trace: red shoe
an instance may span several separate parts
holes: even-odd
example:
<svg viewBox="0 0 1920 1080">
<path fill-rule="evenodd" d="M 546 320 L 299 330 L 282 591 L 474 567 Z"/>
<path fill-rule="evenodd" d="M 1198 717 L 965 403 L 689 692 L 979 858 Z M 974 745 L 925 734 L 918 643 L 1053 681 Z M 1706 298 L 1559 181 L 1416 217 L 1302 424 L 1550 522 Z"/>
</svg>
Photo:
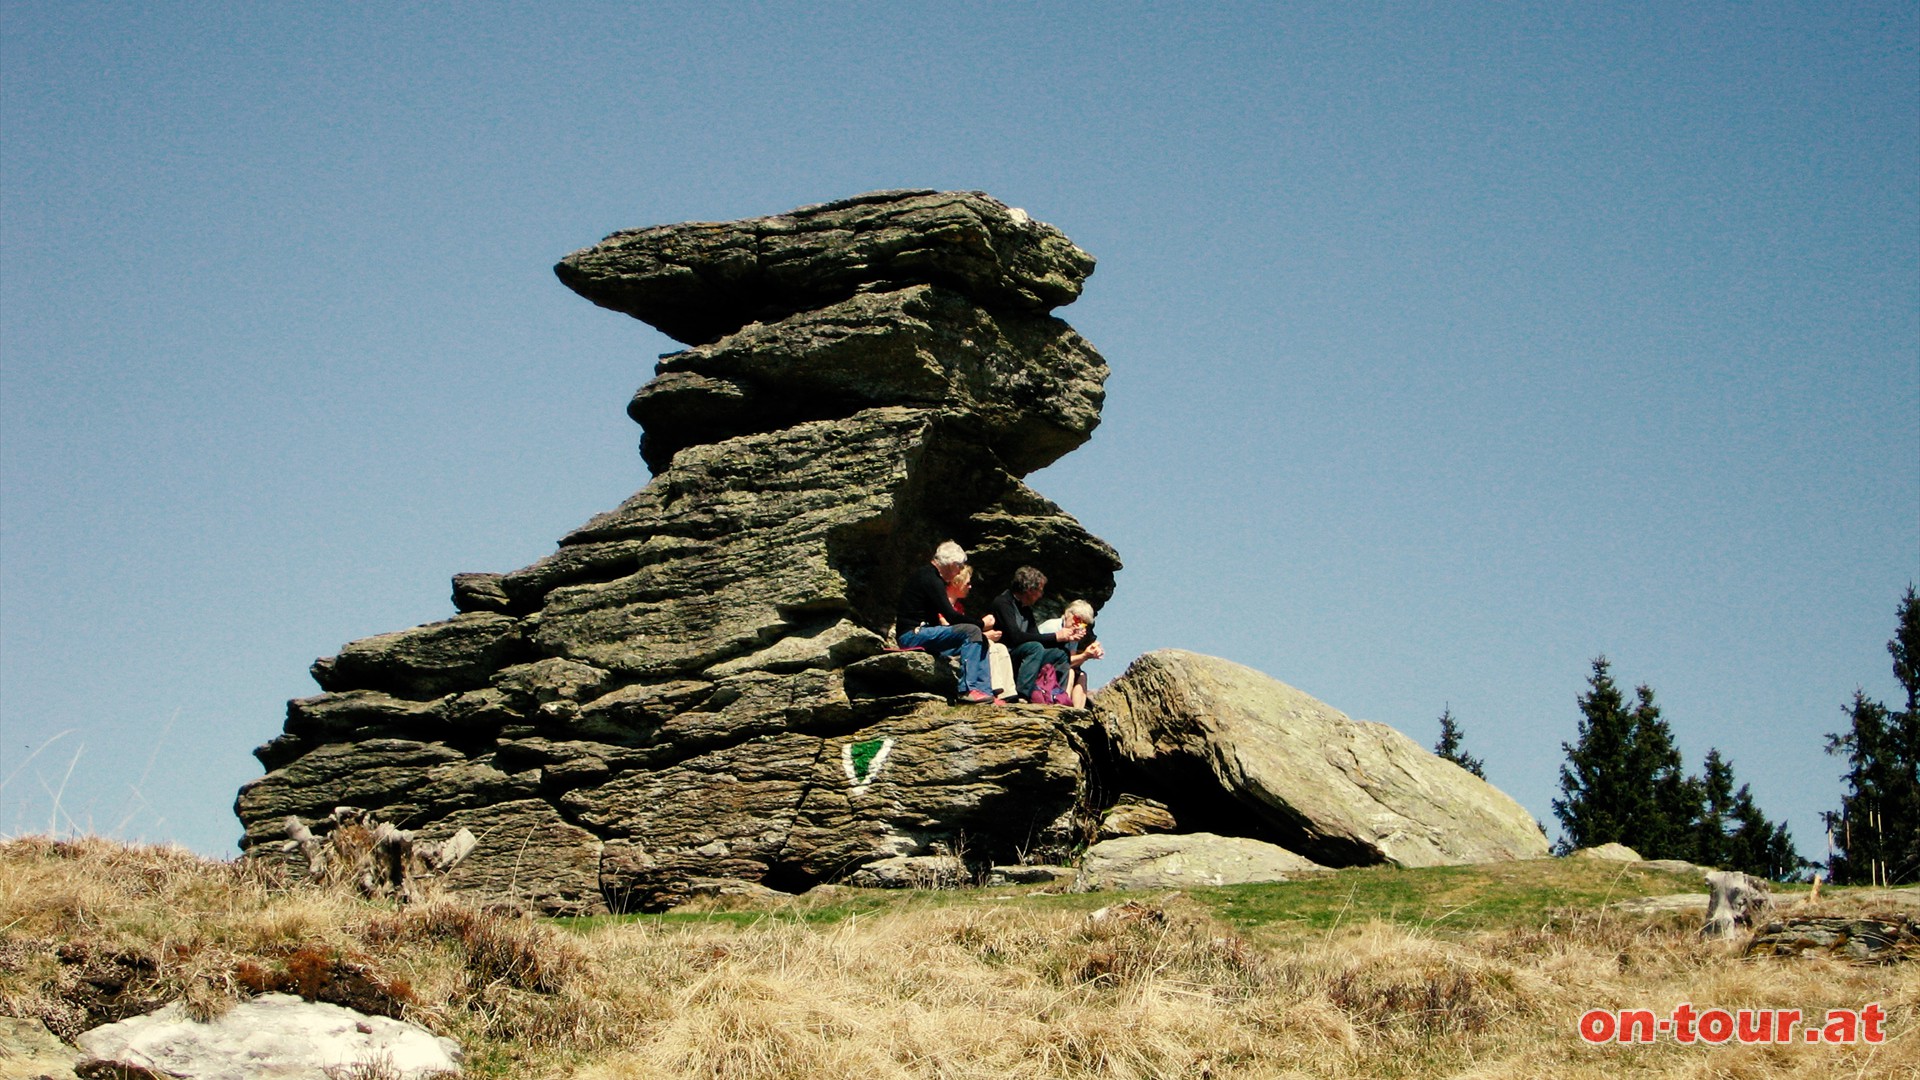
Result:
<svg viewBox="0 0 1920 1080">
<path fill-rule="evenodd" d="M 976 704 L 997 703 L 997 699 L 989 692 L 977 690 L 969 690 L 961 699 L 962 703 Z"/>
</svg>

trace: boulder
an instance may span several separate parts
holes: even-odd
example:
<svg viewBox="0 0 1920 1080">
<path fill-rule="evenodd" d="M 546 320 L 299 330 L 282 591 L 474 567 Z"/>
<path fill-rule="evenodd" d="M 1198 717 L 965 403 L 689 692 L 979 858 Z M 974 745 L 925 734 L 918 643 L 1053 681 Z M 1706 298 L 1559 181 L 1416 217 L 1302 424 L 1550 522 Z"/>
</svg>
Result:
<svg viewBox="0 0 1920 1080">
<path fill-rule="evenodd" d="M 1529 813 L 1497 789 L 1383 724 L 1355 721 L 1300 691 L 1242 665 L 1183 651 L 1166 650 L 1143 655 L 1091 701 L 1112 753 L 1128 775 L 1167 803 L 1177 818 L 1191 827 L 1207 821 L 1237 823 L 1232 831 L 1278 844 L 1327 866 L 1384 863 L 1413 867 L 1545 856 L 1549 846 Z"/>
<path fill-rule="evenodd" d="M 867 863 L 846 879 L 846 884 L 866 888 L 911 888 L 930 889 L 955 888 L 972 883 L 969 869 L 961 859 L 951 854 L 896 856 Z"/>
<path fill-rule="evenodd" d="M 484 611 L 507 612 L 510 601 L 500 584 L 501 573 L 461 573 L 453 576 L 452 601 L 459 612 L 479 612 Z"/>
<path fill-rule="evenodd" d="M 983 884 L 991 887 L 1006 886 L 1039 886 L 1043 892 L 1055 886 L 1070 886 L 1077 879 L 1078 871 L 1073 867 L 1048 864 L 1021 864 L 1017 865 L 996 865 L 988 868 Z"/>
<path fill-rule="evenodd" d="M 1084 890 L 1139 890 L 1205 887 L 1295 880 L 1327 868 L 1276 845 L 1248 838 L 1201 833 L 1130 836 L 1103 841 L 1087 849 L 1075 887 Z"/>
<path fill-rule="evenodd" d="M 1620 843 L 1612 842 L 1605 844 L 1578 849 L 1571 853 L 1569 857 L 1593 860 L 1623 862 L 1639 862 L 1644 861 L 1638 852 Z"/>
<path fill-rule="evenodd" d="M 413 1024 L 283 994 L 268 994 L 238 1004 L 210 1023 L 190 1019 L 179 1002 L 149 1014 L 105 1025 L 82 1034 L 77 1041 L 84 1055 L 77 1069 L 84 1075 L 124 1075 L 194 1078 L 198 1080 L 326 1080 L 353 1070 L 400 1080 L 418 1080 L 460 1072 L 461 1051 L 456 1043 Z"/>
<path fill-rule="evenodd" d="M 1095 261 L 1055 229 L 980 192 L 896 191 L 876 192 L 767 217 L 723 223 L 696 222 L 616 232 L 595 246 L 566 256 L 554 269 L 563 282 L 594 303 L 641 319 L 680 341 L 710 342 L 753 321 L 775 321 L 795 312 L 830 306 L 864 287 L 933 283 L 952 289 L 989 308 L 1043 312 L 1075 300 Z"/>
<path fill-rule="evenodd" d="M 686 890 L 690 903 L 729 903 L 753 905 L 767 905 L 793 899 L 793 895 L 754 882 L 725 878 L 693 878 L 688 881 Z"/>
<path fill-rule="evenodd" d="M 1170 832 L 1178 827 L 1178 823 L 1163 802 L 1125 793 L 1102 815 L 1099 827 L 1099 835 L 1102 840 L 1131 836 Z"/>
<path fill-rule="evenodd" d="M 553 553 L 514 572 L 456 574 L 453 618 L 348 644 L 312 667 L 323 693 L 290 702 L 284 732 L 255 752 L 269 772 L 244 786 L 236 802 L 249 854 L 277 852 L 284 818 L 317 819 L 346 802 L 430 840 L 470 829 L 480 843 L 446 882 L 487 902 L 561 913 L 674 905 L 706 878 L 797 892 L 882 860 L 963 848 L 970 863 L 1011 862 L 1039 844 L 1066 846 L 1084 779 L 1079 752 L 1090 719 L 1080 711 L 955 707 L 953 673 L 943 660 L 888 649 L 901 581 L 948 538 L 969 549 L 979 597 L 993 596 L 1022 562 L 1047 571 L 1054 610 L 1070 596 L 1101 606 L 1112 595 L 1118 555 L 1019 478 L 1085 442 L 1098 422 L 1107 367 L 1096 351 L 1048 310 L 1075 297 L 1093 262 L 1056 231 L 978 193 L 885 192 L 750 221 L 622 232 L 561 262 L 559 277 L 591 300 L 649 321 L 697 347 L 666 356 L 630 404 L 654 478 L 640 492 L 564 536 Z"/>
</svg>

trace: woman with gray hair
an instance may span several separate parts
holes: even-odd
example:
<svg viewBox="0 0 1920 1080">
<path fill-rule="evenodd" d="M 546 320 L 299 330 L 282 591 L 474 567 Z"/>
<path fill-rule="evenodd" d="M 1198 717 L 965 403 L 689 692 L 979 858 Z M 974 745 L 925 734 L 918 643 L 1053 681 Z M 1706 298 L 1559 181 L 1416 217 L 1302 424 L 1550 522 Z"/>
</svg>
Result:
<svg viewBox="0 0 1920 1080">
<path fill-rule="evenodd" d="M 990 615 L 985 625 L 969 621 L 951 605 L 947 586 L 966 565 L 966 554 L 958 544 L 948 539 L 937 547 L 931 561 L 910 571 L 902 588 L 895 625 L 897 644 L 903 648 L 918 648 L 940 656 L 959 655 L 962 668 L 961 702 L 990 703 L 997 701 L 992 691 L 986 656 L 984 631 L 991 626 Z"/>
<path fill-rule="evenodd" d="M 1089 678 L 1082 666 L 1086 661 L 1104 658 L 1104 649 L 1094 638 L 1094 611 L 1090 603 L 1083 599 L 1075 599 L 1066 605 L 1062 617 L 1044 621 L 1038 625 L 1042 634 L 1054 633 L 1057 637 L 1061 629 L 1083 628 L 1083 635 L 1066 648 L 1069 653 L 1069 664 L 1072 680 L 1069 690 L 1072 705 L 1076 708 L 1084 708 L 1088 697 Z"/>
</svg>

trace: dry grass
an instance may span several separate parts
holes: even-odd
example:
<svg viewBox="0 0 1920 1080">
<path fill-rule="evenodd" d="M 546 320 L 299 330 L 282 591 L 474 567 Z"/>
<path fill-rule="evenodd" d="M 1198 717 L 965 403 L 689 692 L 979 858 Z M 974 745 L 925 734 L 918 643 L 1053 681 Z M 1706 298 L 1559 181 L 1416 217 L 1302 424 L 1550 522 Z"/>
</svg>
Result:
<svg viewBox="0 0 1920 1080">
<path fill-rule="evenodd" d="M 29 839 L 0 844 L 0 1013 L 43 1017 L 62 1035 L 183 995 L 205 1014 L 244 994 L 278 988 L 408 1017 L 461 1041 L 471 1075 L 609 1080 L 632 1077 L 1210 1077 L 1762 1077 L 1797 1072 L 1833 1077 L 1920 1075 L 1920 964 L 1867 968 L 1820 960 L 1746 962 L 1694 934 L 1697 917 L 1571 911 L 1445 937 L 1354 909 L 1336 925 L 1235 926 L 1219 917 L 1224 901 L 1176 896 L 1112 904 L 1096 919 L 1088 901 L 1011 896 L 896 898 L 867 913 L 808 899 L 766 914 L 592 922 L 577 930 L 475 910 L 444 899 L 404 908 L 264 879 L 248 866 L 94 840 L 59 843 Z M 1730 1008 L 1798 1008 L 1810 1016 L 1878 1001 L 1891 1017 L 1883 1046 L 1585 1046 L 1574 1032 L 1586 1008 L 1648 1008 L 1664 1015 L 1680 1002 Z"/>
</svg>

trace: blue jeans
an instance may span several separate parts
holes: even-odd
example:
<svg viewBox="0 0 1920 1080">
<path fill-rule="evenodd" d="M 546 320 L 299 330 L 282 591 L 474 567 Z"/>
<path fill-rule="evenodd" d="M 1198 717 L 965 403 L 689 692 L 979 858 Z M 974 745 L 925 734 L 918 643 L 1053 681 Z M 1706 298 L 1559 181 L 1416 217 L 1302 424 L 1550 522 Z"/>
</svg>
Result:
<svg viewBox="0 0 1920 1080">
<path fill-rule="evenodd" d="M 917 647 L 938 656 L 959 655 L 962 667 L 962 693 L 977 690 L 992 695 L 990 675 L 985 653 L 985 642 L 980 628 L 969 623 L 950 626 L 924 626 L 898 634 L 898 644 L 904 648 Z"/>
<path fill-rule="evenodd" d="M 1064 649 L 1048 646 L 1036 641 L 1028 641 L 1012 647 L 1010 652 L 1016 667 L 1016 686 L 1020 700 L 1027 700 L 1033 691 L 1040 670 L 1043 665 L 1053 665 L 1058 673 L 1059 685 L 1063 690 L 1070 686 L 1071 669 L 1068 654 Z"/>
</svg>

